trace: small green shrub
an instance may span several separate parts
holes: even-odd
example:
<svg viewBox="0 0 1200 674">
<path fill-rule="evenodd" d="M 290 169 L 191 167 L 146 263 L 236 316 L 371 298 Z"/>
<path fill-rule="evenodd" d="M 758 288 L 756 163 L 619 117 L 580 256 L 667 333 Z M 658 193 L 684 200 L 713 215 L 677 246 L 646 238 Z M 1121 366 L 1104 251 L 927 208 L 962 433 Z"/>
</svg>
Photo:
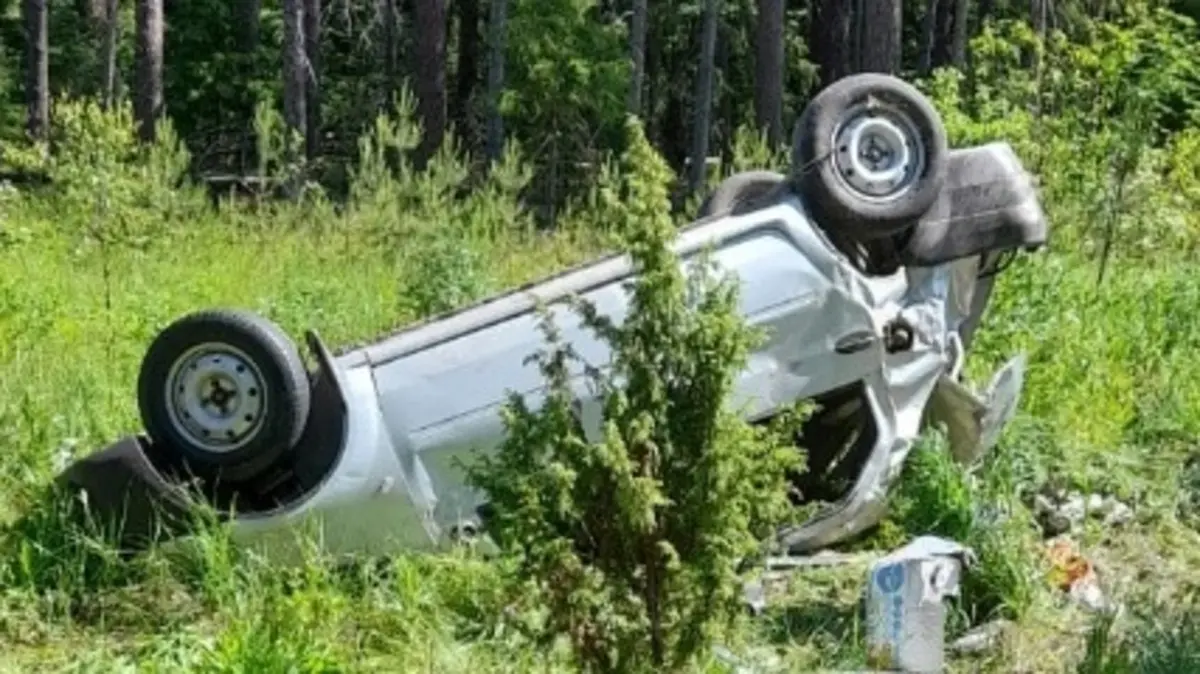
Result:
<svg viewBox="0 0 1200 674">
<path fill-rule="evenodd" d="M 709 264 L 698 264 L 687 278 L 670 246 L 675 231 L 668 214 L 668 170 L 646 142 L 637 123 L 631 122 L 627 163 L 636 169 L 625 177 L 632 226 L 626 238 L 639 276 L 632 284 L 630 312 L 619 327 L 584 302 L 576 303 L 585 324 L 611 345 L 613 357 L 607 372 L 586 368 L 603 402 L 603 438 L 589 442 L 574 409 L 570 345 L 562 345 L 551 317 L 543 325 L 550 347 L 536 357 L 548 387 L 539 410 L 514 393 L 504 415 L 509 434 L 499 451 L 468 468 L 469 480 L 488 494 L 495 514 L 487 524 L 490 533 L 517 563 L 508 579 L 525 605 L 539 608 L 540 615 L 530 614 L 530 628 L 548 643 L 561 636 L 569 641 L 579 665 L 590 671 L 629 672 L 683 667 L 706 646 L 713 630 L 741 608 L 737 567 L 789 513 L 786 472 L 802 460 L 794 445 L 744 421 L 725 401 L 758 333 L 740 323 L 736 286 L 728 279 L 716 279 Z"/>
<path fill-rule="evenodd" d="M 931 431 L 914 447 L 907 460 L 894 495 L 885 528 L 908 538 L 923 535 L 938 535 L 961 543 L 974 549 L 978 564 L 964 573 L 964 584 L 960 608 L 972 625 L 999 616 L 1020 618 L 1032 604 L 1036 590 L 1035 548 L 1035 529 L 1028 513 L 1015 498 L 1003 496 L 978 476 L 966 471 L 950 456 L 943 433 Z"/>
</svg>

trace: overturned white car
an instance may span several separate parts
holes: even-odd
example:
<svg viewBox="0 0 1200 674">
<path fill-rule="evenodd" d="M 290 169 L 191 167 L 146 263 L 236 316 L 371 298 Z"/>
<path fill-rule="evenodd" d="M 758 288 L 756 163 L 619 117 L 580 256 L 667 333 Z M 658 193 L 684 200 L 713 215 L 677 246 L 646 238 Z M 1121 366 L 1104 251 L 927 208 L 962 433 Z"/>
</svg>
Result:
<svg viewBox="0 0 1200 674">
<path fill-rule="evenodd" d="M 798 491 L 828 505 L 822 514 L 779 537 L 794 552 L 832 544 L 878 523 L 888 489 L 924 424 L 933 419 L 948 424 L 954 452 L 969 461 L 988 448 L 1015 405 L 1023 361 L 1018 357 L 1002 370 L 988 393 L 976 394 L 959 383 L 961 365 L 984 310 L 1001 260 L 1046 242 L 1047 225 L 1032 180 L 1005 143 L 950 150 L 938 114 L 915 88 L 890 76 L 865 74 L 839 80 L 816 96 L 796 126 L 791 174 L 753 172 L 732 176 L 708 198 L 700 218 L 680 233 L 675 248 L 684 260 L 710 246 L 716 262 L 739 277 L 743 316 L 768 332 L 737 383 L 736 396 L 753 420 L 764 420 L 806 398 L 820 406 L 803 431 L 809 466 Z M 555 300 L 577 293 L 618 321 L 628 305 L 623 283 L 634 273 L 627 256 L 604 258 L 399 332 L 376 343 L 334 355 L 311 330 L 305 337 L 318 365 L 310 373 L 290 339 L 264 318 L 238 311 L 207 311 L 185 316 L 162 331 L 147 350 L 137 390 L 146 433 L 127 437 L 67 468 L 59 482 L 86 492 L 90 511 L 120 520 L 126 542 L 142 541 L 153 531 L 185 532 L 189 502 L 182 478 L 198 477 L 209 504 L 229 514 L 234 535 L 244 541 L 272 539 L 313 518 L 322 525 L 323 543 L 333 553 L 429 548 L 478 530 L 484 498 L 467 487 L 455 458 L 497 447 L 504 430 L 499 412 L 511 390 L 535 403 L 544 379 L 526 357 L 543 346 L 535 308 L 538 298 L 557 307 L 564 338 L 591 364 L 605 363 L 605 347 Z M 585 425 L 598 423 L 599 400 L 591 400 L 581 371 L 578 382 Z"/>
</svg>

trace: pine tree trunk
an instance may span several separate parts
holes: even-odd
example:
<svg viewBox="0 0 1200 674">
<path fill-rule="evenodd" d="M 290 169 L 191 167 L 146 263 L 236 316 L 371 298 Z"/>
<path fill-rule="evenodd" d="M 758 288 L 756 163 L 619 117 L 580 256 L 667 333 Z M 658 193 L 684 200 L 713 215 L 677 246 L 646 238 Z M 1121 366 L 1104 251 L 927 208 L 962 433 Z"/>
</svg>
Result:
<svg viewBox="0 0 1200 674">
<path fill-rule="evenodd" d="M 398 69 L 398 26 L 399 14 L 396 0 L 379 0 L 378 14 L 381 25 L 380 48 L 380 58 L 382 62 L 384 75 L 383 90 L 384 106 L 390 110 L 397 86 L 399 74 Z"/>
<path fill-rule="evenodd" d="M 651 38 L 652 14 L 647 12 L 647 38 L 645 46 L 645 71 L 643 77 L 644 86 L 642 94 L 641 109 L 648 139 L 663 152 L 664 159 L 670 157 L 665 148 L 662 131 L 663 116 L 658 114 L 664 87 L 660 85 L 661 79 L 663 55 L 661 40 Z"/>
<path fill-rule="evenodd" d="M 937 18 L 939 11 L 939 0 L 928 0 L 922 22 L 922 28 L 920 44 L 920 53 L 918 71 L 923 76 L 929 75 L 932 70 L 937 30 Z"/>
<path fill-rule="evenodd" d="M 235 11 L 235 19 L 237 23 L 235 27 L 236 43 L 237 50 L 242 53 L 252 53 L 258 49 L 260 42 L 261 14 L 261 0 L 237 0 Z"/>
<path fill-rule="evenodd" d="M 722 165 L 733 156 L 733 131 L 737 126 L 738 111 L 732 96 L 719 96 L 721 83 L 715 80 L 714 85 L 715 98 L 714 105 L 714 116 L 710 123 L 710 146 L 708 154 L 719 158 Z M 723 75 L 732 72 L 731 62 L 734 42 L 732 38 L 733 28 L 724 21 L 718 21 L 718 25 L 714 72 Z"/>
<path fill-rule="evenodd" d="M 758 0 L 757 7 L 755 42 L 756 53 L 755 72 L 755 107 L 756 121 L 759 129 L 766 132 L 768 142 L 774 149 L 783 142 L 783 124 L 782 117 L 784 76 L 785 72 L 784 45 L 785 0 Z"/>
<path fill-rule="evenodd" d="M 693 106 L 692 147 L 689 171 L 689 190 L 694 193 L 702 187 L 705 181 L 711 133 L 711 118 L 714 99 L 715 71 L 715 57 L 718 21 L 720 9 L 719 0 L 705 0 L 702 25 L 700 59 L 698 65 Z"/>
<path fill-rule="evenodd" d="M 480 14 L 479 0 L 458 0 L 458 58 L 456 78 L 455 110 L 452 116 L 462 135 L 467 138 L 475 140 L 473 106 L 479 73 L 480 47 Z"/>
<path fill-rule="evenodd" d="M 627 103 L 627 111 L 633 115 L 642 115 L 642 98 L 645 85 L 646 53 L 646 46 L 648 26 L 648 0 L 632 0 L 632 11 L 629 29 L 629 44 L 631 63 L 631 77 Z"/>
<path fill-rule="evenodd" d="M 956 0 L 954 10 L 953 38 L 951 51 L 952 55 L 951 61 L 954 66 L 961 71 L 965 71 L 967 64 L 968 34 L 969 4 L 968 0 Z"/>
<path fill-rule="evenodd" d="M 1039 39 L 1044 41 L 1046 35 L 1047 23 L 1046 0 L 1030 0 L 1030 19 L 1031 25 L 1035 34 Z M 1039 57 L 1034 54 L 1028 54 L 1025 59 L 1027 67 L 1032 68 L 1040 73 L 1041 62 Z M 1036 73 L 1034 77 L 1040 77 Z"/>
<path fill-rule="evenodd" d="M 445 135 L 447 116 L 446 103 L 446 0 L 415 0 L 415 26 L 416 86 L 418 114 L 423 128 L 423 137 L 417 149 L 417 167 L 423 167 L 441 145 Z"/>
<path fill-rule="evenodd" d="M 504 122 L 500 107 L 500 99 L 505 83 L 507 16 L 508 0 L 491 0 L 488 36 L 487 111 L 486 156 L 490 162 L 499 159 L 504 147 Z"/>
<path fill-rule="evenodd" d="M 284 119 L 290 133 L 299 134 L 302 138 L 307 131 L 306 110 L 306 62 L 304 32 L 304 13 L 303 0 L 283 0 L 283 83 Z M 288 152 L 293 160 L 297 158 L 299 148 L 292 147 L 289 142 Z"/>
<path fill-rule="evenodd" d="M 27 49 L 27 67 L 25 81 L 25 94 L 27 110 L 26 128 L 30 136 L 37 139 L 43 139 L 47 136 L 49 128 L 49 45 L 47 0 L 24 0 L 22 7 Z"/>
<path fill-rule="evenodd" d="M 97 70 L 95 74 L 96 90 L 96 95 L 101 99 L 102 105 L 106 105 L 106 59 L 107 53 L 105 48 L 109 27 L 107 16 L 107 8 L 108 0 L 76 0 L 76 8 L 81 19 L 86 23 L 90 39 L 96 51 L 97 57 Z"/>
<path fill-rule="evenodd" d="M 102 105 L 107 109 L 113 105 L 117 97 L 118 74 L 117 54 L 120 36 L 119 7 L 118 0 L 105 0 L 104 17 L 104 38 L 102 50 L 102 61 L 103 65 L 102 82 L 103 91 L 102 98 Z"/>
<path fill-rule="evenodd" d="M 322 5 L 321 0 L 304 0 L 304 16 L 303 29 L 305 62 L 305 149 L 307 158 L 312 159 L 320 155 L 322 115 L 321 72 L 322 67 L 321 44 L 321 33 Z"/>
<path fill-rule="evenodd" d="M 813 15 L 810 19 L 810 53 L 818 65 L 820 84 L 823 88 L 849 74 L 852 69 L 854 32 L 852 28 L 853 14 L 851 0 L 812 0 Z"/>
<path fill-rule="evenodd" d="M 954 11 L 957 0 L 940 0 L 935 19 L 935 36 L 933 41 L 932 60 L 932 68 L 937 69 L 951 65 L 953 60 L 954 22 Z"/>
<path fill-rule="evenodd" d="M 76 3 L 77 9 L 81 17 L 90 25 L 98 25 L 104 23 L 106 15 L 106 0 L 81 0 Z"/>
<path fill-rule="evenodd" d="M 901 58 L 901 34 L 902 4 L 900 0 L 862 0 L 863 13 L 858 23 L 861 28 L 859 39 L 860 49 L 858 70 L 866 72 L 875 72 L 893 74 L 899 71 Z"/>
<path fill-rule="evenodd" d="M 1046 34 L 1047 24 L 1047 0 L 1030 0 L 1030 10 L 1031 20 L 1035 34 L 1040 37 L 1044 38 Z"/>
<path fill-rule="evenodd" d="M 153 142 L 156 137 L 156 124 L 162 112 L 163 100 L 163 49 L 164 29 L 163 0 L 138 0 L 136 7 L 135 76 L 135 98 L 134 113 L 140 139 L 145 142 Z"/>
</svg>

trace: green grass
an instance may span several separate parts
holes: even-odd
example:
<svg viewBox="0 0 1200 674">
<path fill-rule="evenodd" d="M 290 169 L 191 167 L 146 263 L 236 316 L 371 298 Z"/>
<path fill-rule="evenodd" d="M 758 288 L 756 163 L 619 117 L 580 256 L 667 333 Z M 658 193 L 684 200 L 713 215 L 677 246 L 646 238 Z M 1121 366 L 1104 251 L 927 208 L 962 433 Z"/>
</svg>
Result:
<svg viewBox="0 0 1200 674">
<path fill-rule="evenodd" d="M 892 520 L 865 547 L 881 548 L 910 533 L 939 532 L 981 547 L 984 565 L 970 578 L 955 628 L 1002 613 L 1017 616 L 1027 636 L 986 663 L 988 671 L 1003 671 L 1023 661 L 1076 663 L 1085 651 L 1087 618 L 1050 592 L 1039 566 L 1036 534 L 1027 519 L 1025 496 L 1050 481 L 1120 494 L 1139 510 L 1128 532 L 1094 532 L 1086 543 L 1097 558 L 1112 557 L 1113 577 L 1130 576 L 1132 588 L 1179 587 L 1188 577 L 1200 540 L 1174 516 L 1185 495 L 1177 486 L 1197 423 L 1200 379 L 1190 342 L 1200 331 L 1194 302 L 1200 283 L 1183 260 L 1153 267 L 1123 264 L 1098 292 L 1089 263 L 1054 253 L 1025 261 L 1006 274 L 988 316 L 971 370 L 982 373 L 1016 348 L 1028 350 L 1032 361 L 1020 417 L 983 470 L 969 478 L 928 450 L 915 452 Z M 385 571 L 336 572 L 316 558 L 296 576 L 226 549 L 218 532 L 202 538 L 203 548 L 182 559 L 161 554 L 126 563 L 79 539 L 50 513 L 24 539 L 25 561 L 7 559 L 0 580 L 0 667 L 13 671 L 314 671 L 538 671 L 562 660 L 530 648 L 505 622 L 485 564 L 465 558 L 387 560 Z M 29 512 L 65 447 L 81 453 L 138 426 L 132 386 L 143 348 L 158 327 L 182 312 L 209 305 L 240 305 L 262 311 L 294 334 L 315 327 L 332 345 L 361 341 L 417 318 L 401 298 L 402 265 L 365 243 L 326 240 L 303 232 L 244 232 L 214 219 L 177 245 L 114 257 L 109 294 L 96 253 L 76 253 L 63 236 L 7 247 L 0 258 L 0 414 L 2 501 L 8 519 Z M 797 577 L 763 620 L 749 621 L 728 641 L 737 653 L 769 653 L 796 668 L 861 664 L 862 627 L 857 604 L 864 568 Z M 574 262 L 595 244 L 566 236 L 497 238 L 486 245 L 489 289 L 508 287 Z M 989 505 L 1007 512 L 1004 528 L 985 518 Z M 1150 643 L 1173 643 L 1148 631 Z"/>
</svg>

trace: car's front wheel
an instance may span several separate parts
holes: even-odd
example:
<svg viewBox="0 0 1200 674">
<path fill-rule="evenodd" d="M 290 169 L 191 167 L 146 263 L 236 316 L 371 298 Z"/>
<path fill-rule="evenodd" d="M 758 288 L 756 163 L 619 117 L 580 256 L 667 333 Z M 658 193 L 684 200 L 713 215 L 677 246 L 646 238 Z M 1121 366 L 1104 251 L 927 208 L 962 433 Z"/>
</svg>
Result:
<svg viewBox="0 0 1200 674">
<path fill-rule="evenodd" d="M 786 177 L 780 173 L 764 170 L 738 172 L 723 180 L 705 200 L 700 207 L 698 217 L 704 218 L 716 215 L 737 214 L 744 208 L 750 208 L 765 200 L 785 183 Z"/>
<path fill-rule="evenodd" d="M 146 431 L 155 443 L 176 454 L 182 467 L 202 477 L 236 481 L 254 477 L 299 443 L 310 408 L 310 390 L 306 369 L 292 341 L 273 323 L 248 311 L 218 310 L 193 313 L 178 319 L 159 333 L 145 354 L 138 382 L 139 409 Z"/>
</svg>

